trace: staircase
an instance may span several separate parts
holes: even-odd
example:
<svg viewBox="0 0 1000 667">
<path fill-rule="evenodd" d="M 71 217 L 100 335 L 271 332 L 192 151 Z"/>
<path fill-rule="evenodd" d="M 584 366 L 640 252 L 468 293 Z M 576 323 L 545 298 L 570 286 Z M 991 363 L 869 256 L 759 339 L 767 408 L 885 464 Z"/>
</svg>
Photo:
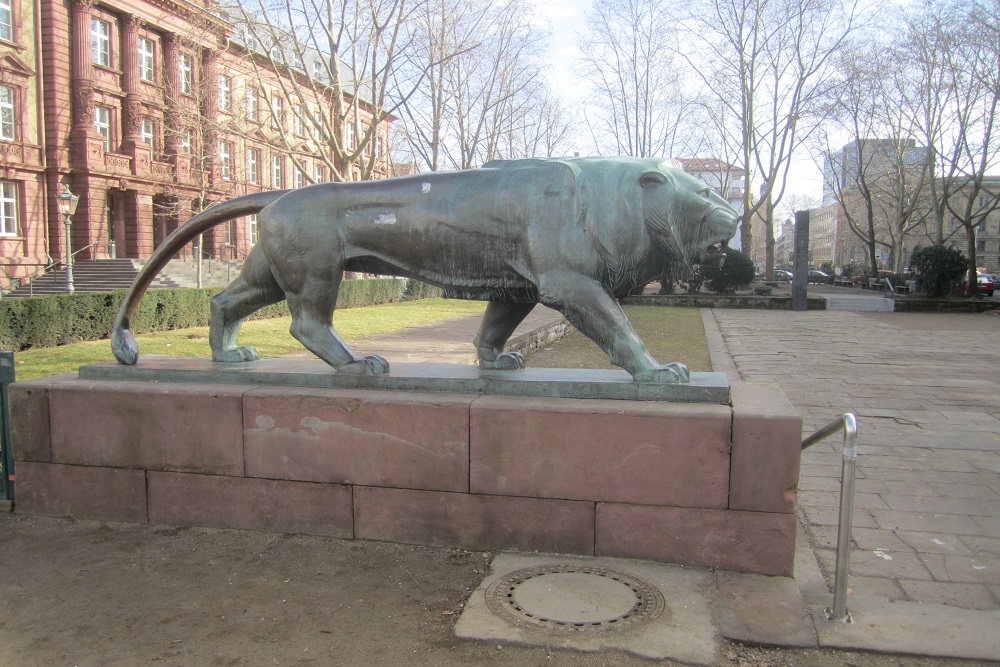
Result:
<svg viewBox="0 0 1000 667">
<path fill-rule="evenodd" d="M 131 259 L 105 259 L 93 261 L 80 261 L 73 265 L 74 292 L 94 292 L 126 289 L 131 286 L 139 272 Z M 66 293 L 66 269 L 55 269 L 33 279 L 30 284 L 4 295 L 4 298 L 17 298 Z"/>
<path fill-rule="evenodd" d="M 82 261 L 73 265 L 74 292 L 98 292 L 128 289 L 134 283 L 145 260 L 125 259 L 104 259 L 92 261 Z M 192 259 L 176 259 L 170 261 L 152 282 L 150 288 L 180 288 L 197 286 L 197 262 Z M 55 269 L 35 278 L 30 284 L 3 295 L 5 299 L 66 293 L 66 269 Z M 240 263 L 204 259 L 202 263 L 202 287 L 225 286 L 239 273 Z"/>
</svg>

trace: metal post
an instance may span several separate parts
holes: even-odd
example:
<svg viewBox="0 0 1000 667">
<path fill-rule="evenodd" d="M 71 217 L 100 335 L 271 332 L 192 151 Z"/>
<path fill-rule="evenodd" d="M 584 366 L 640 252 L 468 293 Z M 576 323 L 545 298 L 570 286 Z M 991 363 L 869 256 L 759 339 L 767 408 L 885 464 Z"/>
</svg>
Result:
<svg viewBox="0 0 1000 667">
<path fill-rule="evenodd" d="M 855 416 L 848 412 L 843 418 L 844 438 L 839 522 L 833 608 L 825 611 L 827 620 L 842 622 L 852 622 L 851 616 L 847 608 L 848 571 L 853 513 L 853 501 L 857 455 L 857 428 Z"/>
<path fill-rule="evenodd" d="M 10 503 L 14 498 L 14 479 L 13 454 L 11 444 L 10 411 L 8 388 L 15 380 L 15 374 L 14 353 L 9 351 L 0 351 L 0 499 L 9 510 Z"/>
<path fill-rule="evenodd" d="M 66 243 L 66 292 L 70 294 L 74 293 L 73 260 L 71 234 L 71 215 L 66 214 L 64 218 Z"/>
<path fill-rule="evenodd" d="M 792 286 L 792 310 L 799 312 L 808 310 L 807 286 L 808 282 L 809 216 L 809 211 L 797 211 L 795 215 L 794 238 L 794 253 L 793 257 L 794 267 Z"/>
</svg>

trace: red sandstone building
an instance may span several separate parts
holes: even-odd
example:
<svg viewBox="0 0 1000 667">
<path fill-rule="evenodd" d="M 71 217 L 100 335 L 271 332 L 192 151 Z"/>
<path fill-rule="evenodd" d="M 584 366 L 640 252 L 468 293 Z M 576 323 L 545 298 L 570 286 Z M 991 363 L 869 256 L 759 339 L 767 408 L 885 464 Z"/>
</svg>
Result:
<svg viewBox="0 0 1000 667">
<path fill-rule="evenodd" d="M 30 277 L 66 254 L 65 233 L 56 198 L 66 185 L 81 198 L 72 222 L 72 249 L 78 261 L 111 257 L 144 258 L 174 229 L 206 204 L 263 189 L 295 187 L 336 177 L 316 146 L 323 138 L 317 127 L 334 127 L 350 149 L 356 142 L 354 124 L 333 119 L 318 81 L 320 68 L 311 63 L 275 67 L 274 51 L 261 53 L 262 46 L 222 18 L 213 0 L 112 0 L 97 3 L 92 0 L 0 0 L 0 289 Z M 204 256 L 241 259 L 256 240 L 255 220 L 249 216 L 204 236 Z M 375 178 L 388 175 L 389 118 L 379 127 L 368 150 L 376 151 Z M 288 86 L 293 77 L 308 79 L 310 85 Z M 338 170 L 357 179 L 359 172 L 349 165 Z M 372 113 L 362 102 L 359 115 Z"/>
</svg>

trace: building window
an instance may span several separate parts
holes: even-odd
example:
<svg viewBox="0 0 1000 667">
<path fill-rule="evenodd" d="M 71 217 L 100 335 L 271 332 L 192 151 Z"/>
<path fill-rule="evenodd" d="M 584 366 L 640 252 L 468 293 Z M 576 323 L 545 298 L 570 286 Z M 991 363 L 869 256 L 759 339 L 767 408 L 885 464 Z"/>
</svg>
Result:
<svg viewBox="0 0 1000 667">
<path fill-rule="evenodd" d="M 261 44 L 259 40 L 250 28 L 246 28 L 244 31 L 244 37 L 246 46 L 251 50 L 256 51 L 261 51 L 262 49 Z"/>
<path fill-rule="evenodd" d="M 231 81 L 230 77 L 219 75 L 219 107 L 221 111 L 227 112 L 231 111 L 232 100 L 231 93 Z"/>
<path fill-rule="evenodd" d="M 103 107 L 95 107 L 94 118 L 94 124 L 97 131 L 103 138 L 103 148 L 105 152 L 110 152 L 110 122 L 111 112 L 109 108 Z"/>
<path fill-rule="evenodd" d="M 284 157 L 276 155 L 272 157 L 272 187 L 276 188 L 284 188 L 283 173 Z"/>
<path fill-rule="evenodd" d="M 231 247 L 235 250 L 236 246 L 236 222 L 233 220 L 229 220 L 225 222 L 224 231 L 224 244 Z"/>
<path fill-rule="evenodd" d="M 221 176 L 223 180 L 230 180 L 232 176 L 232 146 L 230 142 L 222 141 L 219 146 L 219 151 L 221 167 Z"/>
<path fill-rule="evenodd" d="M 189 95 L 193 94 L 193 68 L 191 55 L 180 53 L 178 59 L 179 77 L 181 93 Z"/>
<path fill-rule="evenodd" d="M 985 252 L 986 248 L 986 242 L 984 241 L 977 241 L 976 246 L 976 250 L 979 252 Z"/>
<path fill-rule="evenodd" d="M 12 7 L 11 0 L 0 0 L 0 40 L 9 41 L 13 41 L 14 37 Z"/>
<path fill-rule="evenodd" d="M 253 214 L 249 216 L 249 223 L 248 227 L 249 231 L 249 239 L 251 247 L 257 244 L 258 238 L 258 214 Z"/>
<path fill-rule="evenodd" d="M 258 121 L 259 117 L 259 97 L 256 88 L 248 85 L 246 95 L 246 114 L 248 119 L 252 121 Z"/>
<path fill-rule="evenodd" d="M 142 118 L 141 133 L 142 142 L 150 148 L 155 148 L 155 123 L 153 119 L 147 118 Z"/>
<path fill-rule="evenodd" d="M 356 130 L 353 122 L 348 122 L 345 127 L 346 131 L 346 146 L 348 150 L 354 150 L 356 147 Z"/>
<path fill-rule="evenodd" d="M 384 140 L 382 135 L 376 135 L 376 157 L 381 159 L 384 155 Z"/>
<path fill-rule="evenodd" d="M 0 235 L 5 236 L 16 236 L 18 231 L 17 195 L 16 197 L 17 190 L 16 183 L 9 181 L 0 181 Z"/>
<path fill-rule="evenodd" d="M 314 183 L 321 183 L 325 182 L 325 169 L 323 165 L 315 165 L 314 170 Z"/>
<path fill-rule="evenodd" d="M 293 131 L 296 136 L 305 136 L 304 123 L 303 124 L 304 114 L 303 106 L 299 104 L 294 104 Z"/>
<path fill-rule="evenodd" d="M 91 51 L 93 63 L 107 67 L 111 67 L 110 46 L 110 23 L 96 18 L 91 18 Z"/>
<path fill-rule="evenodd" d="M 183 153 L 191 155 L 193 151 L 194 130 L 191 128 L 185 128 L 181 140 L 181 149 Z"/>
<path fill-rule="evenodd" d="M 155 78 L 155 46 L 153 40 L 145 37 L 138 37 L 139 72 L 140 80 L 148 82 L 154 82 Z"/>
<path fill-rule="evenodd" d="M 322 110 L 316 109 L 313 113 L 313 128 L 312 132 L 314 140 L 319 140 L 323 126 L 323 121 Z"/>
<path fill-rule="evenodd" d="M 279 128 L 283 128 L 284 112 L 284 103 L 283 98 L 276 94 L 273 94 L 271 100 L 271 104 L 272 126 L 277 129 Z"/>
<path fill-rule="evenodd" d="M 16 116 L 15 111 L 14 91 L 10 87 L 4 86 L 0 86 L 0 140 L 8 141 L 12 141 L 16 140 L 15 121 Z"/>
<path fill-rule="evenodd" d="M 317 78 L 317 79 L 321 77 L 323 65 L 321 61 L 317 60 L 312 62 L 312 74 L 313 78 Z"/>
<path fill-rule="evenodd" d="M 302 188 L 305 184 L 305 175 L 301 168 L 296 168 L 294 178 L 294 188 Z"/>
<path fill-rule="evenodd" d="M 261 180 L 260 173 L 260 150 L 251 148 L 252 149 L 247 149 L 246 161 L 247 175 L 247 181 L 251 184 L 259 184 Z"/>
</svg>

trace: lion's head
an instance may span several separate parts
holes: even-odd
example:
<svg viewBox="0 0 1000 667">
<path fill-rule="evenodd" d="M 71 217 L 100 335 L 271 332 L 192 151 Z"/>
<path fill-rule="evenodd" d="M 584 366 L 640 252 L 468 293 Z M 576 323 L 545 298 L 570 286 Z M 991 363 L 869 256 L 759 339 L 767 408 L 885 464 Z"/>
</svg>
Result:
<svg viewBox="0 0 1000 667">
<path fill-rule="evenodd" d="M 640 181 L 643 191 L 643 216 L 647 230 L 658 249 L 667 255 L 667 267 L 683 274 L 685 268 L 697 264 L 717 267 L 722 265 L 728 242 L 737 232 L 739 215 L 729 204 L 708 185 L 668 163 L 661 163 L 658 167 L 642 174 Z"/>
</svg>

